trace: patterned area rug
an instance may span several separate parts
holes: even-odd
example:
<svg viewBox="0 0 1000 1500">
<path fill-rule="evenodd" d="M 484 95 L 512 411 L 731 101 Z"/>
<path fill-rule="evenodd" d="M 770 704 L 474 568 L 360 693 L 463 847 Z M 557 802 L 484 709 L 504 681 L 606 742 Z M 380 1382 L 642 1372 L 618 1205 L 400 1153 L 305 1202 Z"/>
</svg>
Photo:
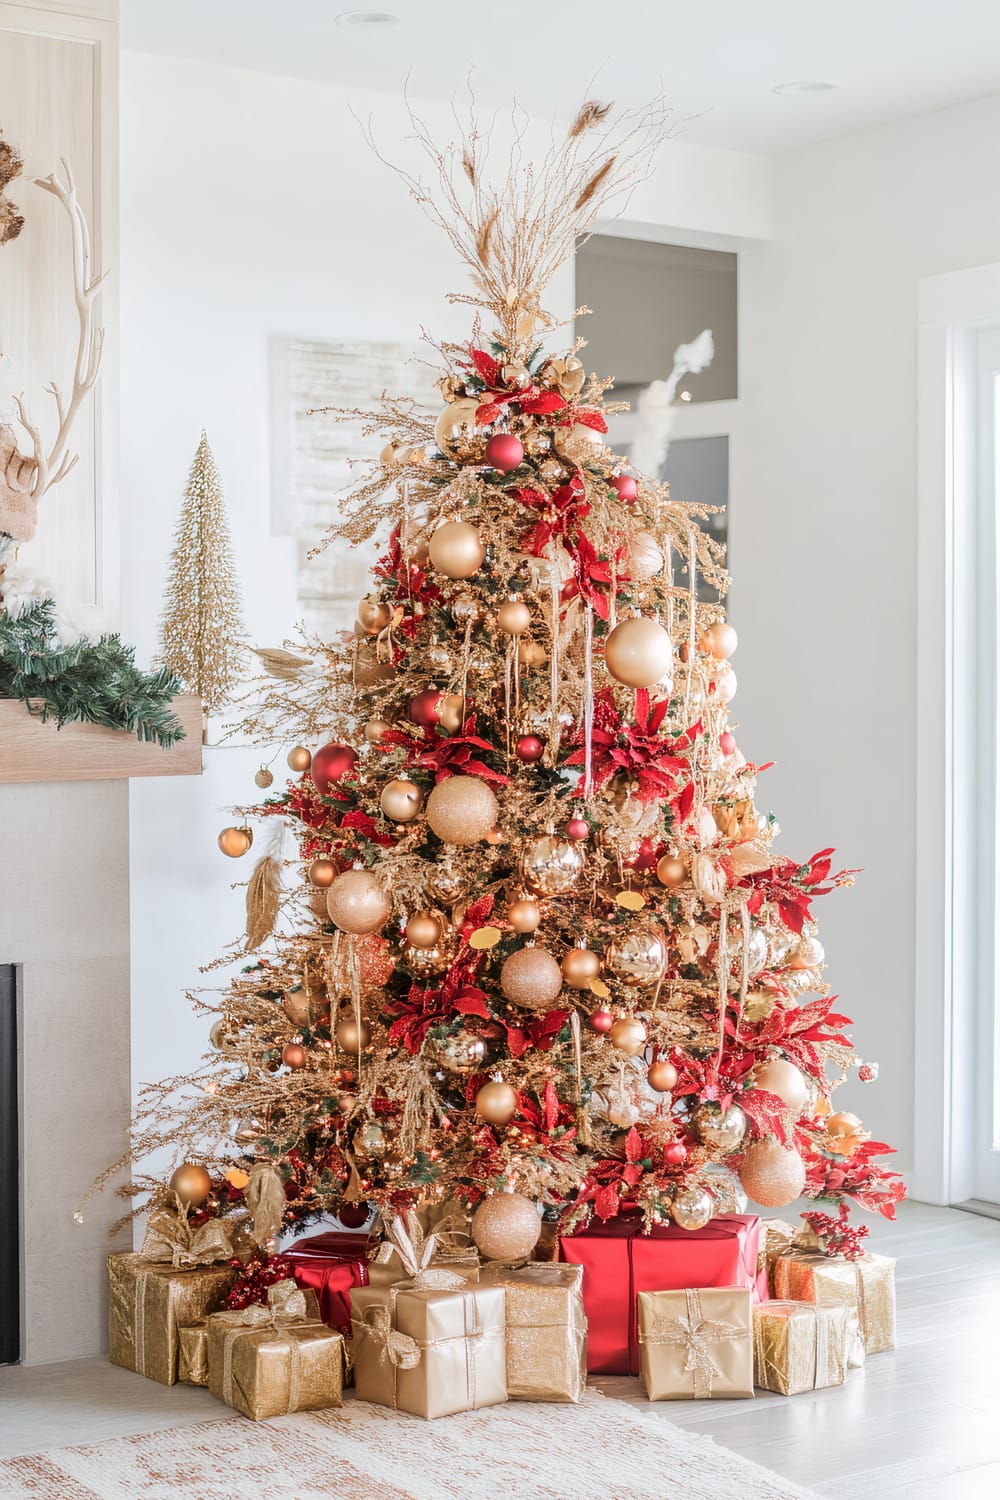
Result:
<svg viewBox="0 0 1000 1500">
<path fill-rule="evenodd" d="M 258 1424 L 235 1418 L 16 1457 L 0 1462 L 0 1496 L 5 1500 L 340 1500 L 535 1500 L 716 1500 L 738 1494 L 741 1500 L 812 1500 L 812 1494 L 717 1446 L 712 1440 L 689 1435 L 671 1424 L 590 1392 L 580 1406 L 513 1403 L 432 1422 L 351 1400 L 342 1409 L 293 1416 Z"/>
</svg>

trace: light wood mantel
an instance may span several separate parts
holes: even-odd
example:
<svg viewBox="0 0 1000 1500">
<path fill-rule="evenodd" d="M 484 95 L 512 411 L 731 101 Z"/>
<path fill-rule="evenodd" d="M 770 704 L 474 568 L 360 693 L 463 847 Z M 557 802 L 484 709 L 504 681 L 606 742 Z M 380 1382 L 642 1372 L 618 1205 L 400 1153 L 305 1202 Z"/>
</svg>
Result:
<svg viewBox="0 0 1000 1500">
<path fill-rule="evenodd" d="M 202 709 L 199 697 L 184 695 L 173 699 L 173 710 L 185 729 L 185 738 L 169 749 L 138 741 L 136 735 L 85 723 L 69 723 L 58 729 L 53 719 L 43 723 L 16 700 L 0 700 L 0 784 L 111 780 L 153 776 L 200 775 L 202 770 Z"/>
</svg>

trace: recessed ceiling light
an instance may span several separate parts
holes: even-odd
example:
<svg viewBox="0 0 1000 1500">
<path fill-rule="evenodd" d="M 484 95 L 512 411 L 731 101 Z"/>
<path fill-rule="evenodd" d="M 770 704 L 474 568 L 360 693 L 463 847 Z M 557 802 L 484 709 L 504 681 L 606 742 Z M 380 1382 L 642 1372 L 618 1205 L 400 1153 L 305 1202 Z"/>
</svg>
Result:
<svg viewBox="0 0 1000 1500">
<path fill-rule="evenodd" d="M 838 86 L 827 81 L 808 80 L 806 81 L 795 81 L 776 86 L 771 90 L 775 95 L 786 97 L 808 97 L 834 91 Z"/>
<path fill-rule="evenodd" d="M 378 11 L 351 11 L 338 14 L 335 19 L 335 24 L 342 27 L 373 28 L 380 27 L 385 28 L 400 24 L 400 18 L 390 13 Z"/>
</svg>

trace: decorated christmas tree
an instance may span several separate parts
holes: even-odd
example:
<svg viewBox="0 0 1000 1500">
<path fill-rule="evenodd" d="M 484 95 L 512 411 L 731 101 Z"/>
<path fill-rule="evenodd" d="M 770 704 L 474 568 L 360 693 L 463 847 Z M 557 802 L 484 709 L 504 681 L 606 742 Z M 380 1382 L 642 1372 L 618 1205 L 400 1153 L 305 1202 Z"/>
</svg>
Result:
<svg viewBox="0 0 1000 1500">
<path fill-rule="evenodd" d="M 253 1211 L 257 1241 L 318 1216 L 456 1203 L 471 1211 L 474 1240 L 487 1257 L 530 1255 L 544 1216 L 569 1229 L 634 1203 L 645 1219 L 694 1229 L 747 1201 L 777 1207 L 805 1195 L 891 1211 L 902 1190 L 854 1115 L 835 1112 L 831 1095 L 852 1067 L 870 1081 L 826 985 L 813 905 L 852 874 L 833 871 L 830 849 L 803 861 L 777 852 L 775 819 L 760 807 L 759 767 L 745 758 L 730 722 L 737 636 L 719 604 L 698 602 L 699 575 L 723 596 L 727 580 L 719 547 L 700 527 L 708 507 L 678 502 L 607 447 L 608 380 L 585 371 L 582 340 L 551 350 L 558 323 L 541 301 L 548 282 L 611 195 L 644 170 L 661 124 L 656 114 L 618 122 L 590 103 L 537 170 L 518 165 L 497 189 L 487 183 L 477 132 L 441 154 L 422 136 L 443 184 L 437 198 L 416 178 L 411 191 L 445 229 L 472 276 L 472 289 L 452 299 L 476 309 L 470 341 L 440 345 L 442 411 L 427 417 L 400 398 L 350 418 L 383 435 L 386 449 L 347 502 L 335 539 L 341 547 L 389 536 L 349 638 L 261 655 L 271 672 L 253 718 L 261 742 L 283 736 L 294 777 L 279 796 L 247 808 L 219 840 L 227 855 L 247 852 L 250 824 L 281 818 L 294 830 L 299 854 L 263 928 L 257 912 L 253 957 L 218 998 L 200 999 L 215 1050 L 196 1073 L 145 1090 L 131 1159 L 168 1146 L 181 1164 L 169 1183 L 136 1178 L 160 1205 L 178 1198 L 197 1221 Z"/>
</svg>

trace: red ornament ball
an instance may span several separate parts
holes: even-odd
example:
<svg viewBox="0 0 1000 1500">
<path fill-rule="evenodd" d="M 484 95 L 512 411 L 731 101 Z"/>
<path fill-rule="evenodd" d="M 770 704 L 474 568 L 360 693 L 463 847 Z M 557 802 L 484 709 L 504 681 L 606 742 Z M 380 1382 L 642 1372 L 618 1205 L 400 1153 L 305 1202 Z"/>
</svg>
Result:
<svg viewBox="0 0 1000 1500">
<path fill-rule="evenodd" d="M 637 481 L 633 476 L 625 474 L 614 477 L 611 481 L 611 485 L 622 501 L 627 503 L 635 500 L 638 493 Z"/>
<path fill-rule="evenodd" d="M 366 1224 L 370 1216 L 370 1211 L 366 1203 L 360 1204 L 345 1204 L 338 1210 L 337 1217 L 342 1225 L 348 1229 L 360 1229 Z"/>
<path fill-rule="evenodd" d="M 488 440 L 485 450 L 485 455 L 488 463 L 501 473 L 506 474 L 514 470 L 522 463 L 524 456 L 524 449 L 519 439 L 512 434 L 498 433 Z"/>
<path fill-rule="evenodd" d="M 427 689 L 415 696 L 409 704 L 408 713 L 411 720 L 420 727 L 432 728 L 438 724 L 441 704 L 444 694 L 438 689 Z"/>
<path fill-rule="evenodd" d="M 688 1151 L 685 1145 L 678 1141 L 672 1141 L 664 1149 L 664 1159 L 667 1164 L 674 1166 L 681 1166 L 687 1161 Z"/>
<path fill-rule="evenodd" d="M 576 841 L 583 841 L 589 838 L 590 832 L 589 826 L 585 819 L 578 817 L 573 817 L 567 823 L 565 829 L 567 837 Z"/>
<path fill-rule="evenodd" d="M 733 734 L 727 730 L 722 733 L 719 743 L 721 751 L 727 756 L 732 754 L 737 749 L 737 743 Z"/>
<path fill-rule="evenodd" d="M 541 739 L 532 733 L 520 737 L 516 743 L 516 753 L 519 759 L 526 763 L 534 763 L 541 759 L 544 753 L 544 745 Z"/>
<path fill-rule="evenodd" d="M 591 1028 L 596 1032 L 600 1034 L 607 1034 L 614 1023 L 614 1018 L 612 1014 L 606 1011 L 599 1010 L 591 1014 L 590 1019 Z"/>
<path fill-rule="evenodd" d="M 320 749 L 313 755 L 311 765 L 311 775 L 318 792 L 322 795 L 328 794 L 330 787 L 336 783 L 356 765 L 358 760 L 357 752 L 350 746 L 342 744 L 328 744 Z"/>
</svg>

